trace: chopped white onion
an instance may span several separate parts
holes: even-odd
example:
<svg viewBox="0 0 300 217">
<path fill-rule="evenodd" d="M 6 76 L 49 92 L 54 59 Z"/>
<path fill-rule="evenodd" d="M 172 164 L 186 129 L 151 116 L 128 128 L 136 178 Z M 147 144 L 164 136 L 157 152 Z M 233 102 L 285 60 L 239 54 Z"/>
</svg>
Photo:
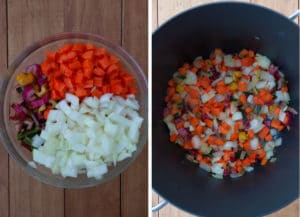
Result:
<svg viewBox="0 0 300 217">
<path fill-rule="evenodd" d="M 258 65 L 265 69 L 268 69 L 270 65 L 271 61 L 265 56 L 258 54 L 256 54 L 256 58 L 255 56 Z"/>
<path fill-rule="evenodd" d="M 257 138 L 256 137 L 251 140 L 250 141 L 250 145 L 252 150 L 256 150 L 258 147 L 259 142 Z"/>
<path fill-rule="evenodd" d="M 45 129 L 41 132 L 40 136 L 37 135 L 33 137 L 33 146 L 38 149 L 33 149 L 33 160 L 51 169 L 53 173 L 60 174 L 64 177 L 76 177 L 81 173 L 86 172 L 88 177 L 99 179 L 107 172 L 107 166 L 131 156 L 133 152 L 138 148 L 136 146 L 138 141 L 140 130 L 143 120 L 139 115 L 137 111 L 139 106 L 133 95 L 129 95 L 126 100 L 118 96 L 114 96 L 111 94 L 105 94 L 99 99 L 92 97 L 86 97 L 80 105 L 79 100 L 75 95 L 67 94 L 65 100 L 61 100 L 57 105 L 57 110 L 51 110 L 47 120 Z M 173 117 L 166 117 L 165 119 L 170 121 Z"/>
<path fill-rule="evenodd" d="M 243 116 L 241 112 L 235 112 L 232 117 L 232 120 L 235 121 L 243 119 Z"/>
</svg>

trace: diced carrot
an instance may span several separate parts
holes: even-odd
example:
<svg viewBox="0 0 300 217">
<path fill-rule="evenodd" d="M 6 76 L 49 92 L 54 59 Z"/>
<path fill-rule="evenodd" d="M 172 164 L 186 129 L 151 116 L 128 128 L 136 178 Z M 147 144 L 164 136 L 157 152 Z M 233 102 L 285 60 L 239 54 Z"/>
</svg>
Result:
<svg viewBox="0 0 300 217">
<path fill-rule="evenodd" d="M 254 56 L 255 58 L 255 54 L 253 50 L 249 50 L 248 55 L 248 56 L 253 58 Z"/>
<path fill-rule="evenodd" d="M 230 138 L 230 140 L 235 141 L 238 139 L 238 133 L 233 133 Z"/>
<path fill-rule="evenodd" d="M 172 87 L 175 86 L 175 81 L 172 79 L 168 81 L 168 85 Z"/>
<path fill-rule="evenodd" d="M 84 75 L 82 71 L 80 70 L 78 71 L 77 71 L 74 78 L 74 82 L 77 84 L 82 84 L 84 77 Z"/>
<path fill-rule="evenodd" d="M 223 51 L 219 48 L 216 48 L 214 51 L 215 54 L 218 55 L 223 55 Z"/>
<path fill-rule="evenodd" d="M 190 119 L 190 123 L 193 127 L 197 127 L 195 126 L 199 125 L 199 119 L 195 117 L 193 117 Z"/>
<path fill-rule="evenodd" d="M 284 129 L 284 124 L 283 126 L 279 120 L 277 120 L 273 119 L 271 122 L 271 127 L 272 127 L 280 131 Z"/>
<path fill-rule="evenodd" d="M 172 142 L 176 142 L 177 138 L 177 135 L 176 134 L 172 134 L 170 137 L 170 141 Z"/>
<path fill-rule="evenodd" d="M 64 79 L 64 83 L 65 83 L 67 88 L 72 89 L 73 89 L 73 85 L 71 79 L 67 77 L 65 78 Z"/>
<path fill-rule="evenodd" d="M 190 87 L 189 86 L 185 86 L 185 88 L 184 88 L 187 93 L 188 93 L 191 98 L 199 98 L 200 94 L 198 90 Z"/>
<path fill-rule="evenodd" d="M 112 55 L 110 55 L 110 60 L 111 64 L 116 64 L 117 66 L 120 62 L 120 61 L 116 56 Z"/>
<path fill-rule="evenodd" d="M 263 99 L 262 98 L 258 96 L 254 96 L 253 98 L 253 102 L 258 105 L 263 105 L 264 103 Z"/>
<path fill-rule="evenodd" d="M 285 86 L 281 88 L 280 91 L 283 92 L 288 92 L 288 90 L 287 86 Z"/>
<path fill-rule="evenodd" d="M 248 50 L 246 49 L 242 49 L 244 50 L 240 51 L 239 55 L 240 57 L 244 57 L 248 55 Z"/>
<path fill-rule="evenodd" d="M 118 71 L 119 70 L 119 66 L 118 68 L 117 64 L 113 64 L 109 66 L 107 70 L 107 73 L 110 74 Z"/>
<path fill-rule="evenodd" d="M 86 43 L 86 50 L 95 50 L 96 48 L 96 46 L 92 44 L 88 43 L 87 45 Z"/>
<path fill-rule="evenodd" d="M 243 148 L 247 151 L 250 151 L 251 150 L 250 141 L 248 140 L 243 144 Z"/>
<path fill-rule="evenodd" d="M 43 115 L 44 119 L 48 120 L 47 119 L 49 114 L 52 109 L 51 108 L 47 108 L 44 112 Z"/>
<path fill-rule="evenodd" d="M 112 93 L 116 94 L 117 95 L 122 95 L 122 94 L 124 90 L 122 86 L 123 85 L 112 85 L 111 88 Z"/>
<path fill-rule="evenodd" d="M 267 158 L 263 158 L 261 161 L 261 165 L 263 166 L 266 165 L 267 161 Z"/>
<path fill-rule="evenodd" d="M 244 81 L 239 81 L 238 84 L 238 89 L 241 91 L 247 91 L 248 87 L 247 88 L 247 83 Z"/>
<path fill-rule="evenodd" d="M 103 48 L 99 48 L 92 44 L 86 44 L 79 42 L 78 43 L 66 44 L 57 51 L 47 51 L 46 55 L 46 59 L 41 65 L 43 73 L 46 75 L 49 82 L 49 86 L 51 93 L 51 98 L 55 100 L 59 100 L 64 98 L 67 92 L 75 94 L 82 99 L 84 97 L 89 95 L 100 97 L 102 94 L 111 92 L 119 96 L 125 97 L 129 94 L 136 94 L 137 90 L 135 86 L 135 78 L 127 72 L 123 70 L 119 59 L 115 56 L 110 54 Z M 169 99 L 171 99 L 175 96 L 170 96 Z"/>
<path fill-rule="evenodd" d="M 57 53 L 52 51 L 46 51 L 46 53 L 45 54 L 47 59 L 51 61 L 56 61 L 57 55 Z"/>
<path fill-rule="evenodd" d="M 101 77 L 95 77 L 94 76 L 93 81 L 94 86 L 98 87 L 102 87 L 103 85 L 103 78 Z"/>
<path fill-rule="evenodd" d="M 197 71 L 199 70 L 195 67 L 192 67 L 190 70 L 195 73 L 199 72 Z"/>
<path fill-rule="evenodd" d="M 92 60 L 94 56 L 94 50 L 90 50 L 86 51 L 86 52 L 82 54 L 82 58 L 86 60 Z"/>
<path fill-rule="evenodd" d="M 71 51 L 66 54 L 66 58 L 65 61 L 69 61 L 75 59 L 77 55 L 77 53 L 73 51 Z"/>
<path fill-rule="evenodd" d="M 207 142 L 207 143 L 211 145 L 215 143 L 216 138 L 213 136 L 209 136 Z"/>
<path fill-rule="evenodd" d="M 231 128 L 230 125 L 229 126 L 226 122 L 222 122 L 222 123 L 219 127 L 219 132 L 225 135 L 228 133 Z"/>
<path fill-rule="evenodd" d="M 107 53 L 106 49 L 102 48 L 97 48 L 94 55 L 98 57 L 98 58 L 102 58 L 107 55 Z"/>
<path fill-rule="evenodd" d="M 275 108 L 274 113 L 276 116 L 280 116 L 279 115 L 281 111 L 281 108 L 279 106 Z"/>
<path fill-rule="evenodd" d="M 242 166 L 238 166 L 236 169 L 238 173 L 241 173 L 243 170 Z"/>
<path fill-rule="evenodd" d="M 228 68 L 224 65 L 222 64 L 220 68 L 221 71 L 226 72 L 228 71 Z"/>
<path fill-rule="evenodd" d="M 252 112 L 252 108 L 251 107 L 247 107 L 245 110 L 246 113 L 249 114 Z"/>
<path fill-rule="evenodd" d="M 210 86 L 210 79 L 207 77 L 202 77 L 198 79 L 197 82 L 200 88 L 201 87 L 202 87 L 206 89 Z"/>
<path fill-rule="evenodd" d="M 213 126 L 213 121 L 210 119 L 205 119 L 204 121 L 208 127 L 212 128 Z"/>
<path fill-rule="evenodd" d="M 68 65 L 71 70 L 76 70 L 81 68 L 82 66 L 80 62 L 78 61 L 74 62 L 73 62 Z"/>
<path fill-rule="evenodd" d="M 100 98 L 101 95 L 102 97 L 102 91 L 101 91 L 97 88 L 96 88 L 91 92 L 92 96 L 94 96 L 98 98 Z"/>
<path fill-rule="evenodd" d="M 82 87 L 87 88 L 91 88 L 95 85 L 94 84 L 92 79 L 88 80 L 87 79 L 84 83 L 84 86 Z"/>
<path fill-rule="evenodd" d="M 246 104 L 247 102 L 247 98 L 245 94 L 241 94 L 239 98 L 239 100 L 242 104 Z"/>
<path fill-rule="evenodd" d="M 215 144 L 219 146 L 221 146 L 225 144 L 225 142 L 221 139 L 219 138 L 215 140 Z"/>
<path fill-rule="evenodd" d="M 81 53 L 85 51 L 86 47 L 83 43 L 74 43 L 73 46 L 72 50 L 78 53 Z"/>
<path fill-rule="evenodd" d="M 66 53 L 72 49 L 72 44 L 66 44 L 58 50 L 58 53 L 63 54 L 61 53 Z"/>
<path fill-rule="evenodd" d="M 268 134 L 265 138 L 266 141 L 271 141 L 273 139 L 271 134 Z"/>
<path fill-rule="evenodd" d="M 178 69 L 178 72 L 183 75 L 186 75 L 188 70 L 186 68 L 182 67 Z"/>
<path fill-rule="evenodd" d="M 105 71 L 99 67 L 96 67 L 93 72 L 95 75 L 103 77 L 104 75 L 105 77 Z"/>
<path fill-rule="evenodd" d="M 242 58 L 241 61 L 242 65 L 247 67 L 252 65 L 254 61 L 254 59 L 250 57 L 244 57 L 246 58 Z"/>
<path fill-rule="evenodd" d="M 110 65 L 110 61 L 109 61 L 108 57 L 103 57 L 103 58 L 98 60 L 98 62 L 102 69 L 106 70 Z"/>
<path fill-rule="evenodd" d="M 198 125 L 195 130 L 198 135 L 201 135 L 204 129 L 203 128 L 201 125 Z"/>
<path fill-rule="evenodd" d="M 265 139 L 265 138 L 269 133 L 269 128 L 268 127 L 264 127 L 259 133 L 258 135 L 260 139 Z"/>
<path fill-rule="evenodd" d="M 42 63 L 41 66 L 42 72 L 47 75 L 47 73 L 48 75 L 51 69 L 51 65 L 46 61 Z"/>
<path fill-rule="evenodd" d="M 250 128 L 247 132 L 249 139 L 253 139 L 254 137 L 254 131 L 251 129 Z"/>
</svg>

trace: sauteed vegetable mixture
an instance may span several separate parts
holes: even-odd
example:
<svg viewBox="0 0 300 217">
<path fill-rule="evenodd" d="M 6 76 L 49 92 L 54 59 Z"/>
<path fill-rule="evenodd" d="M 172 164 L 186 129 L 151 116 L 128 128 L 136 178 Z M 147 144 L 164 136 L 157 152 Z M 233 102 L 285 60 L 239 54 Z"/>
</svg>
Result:
<svg viewBox="0 0 300 217">
<path fill-rule="evenodd" d="M 186 63 L 175 72 L 172 79 L 168 83 L 167 96 L 165 97 L 166 107 L 163 115 L 170 132 L 170 141 L 176 143 L 189 152 L 188 158 L 217 178 L 222 178 L 227 175 L 234 177 L 242 176 L 245 171 L 250 172 L 254 169 L 253 164 L 258 163 L 264 166 L 269 162 L 275 162 L 274 152 L 276 147 L 282 145 L 282 140 L 278 132 L 288 129 L 293 116 L 298 113 L 289 106 L 290 97 L 288 91 L 287 83 L 282 72 L 266 57 L 251 50 L 244 49 L 237 54 L 226 54 L 220 49 L 215 49 L 207 60 L 197 56 L 192 64 Z"/>
</svg>

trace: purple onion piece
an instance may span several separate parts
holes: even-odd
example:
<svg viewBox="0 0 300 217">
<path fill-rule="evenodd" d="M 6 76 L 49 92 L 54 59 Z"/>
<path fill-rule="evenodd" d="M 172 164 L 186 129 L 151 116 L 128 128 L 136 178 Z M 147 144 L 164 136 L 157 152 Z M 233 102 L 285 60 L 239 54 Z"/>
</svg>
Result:
<svg viewBox="0 0 300 217">
<path fill-rule="evenodd" d="M 236 174 L 237 172 L 235 168 L 232 168 L 231 170 L 231 174 Z"/>
<path fill-rule="evenodd" d="M 20 123 L 16 123 L 15 126 L 15 130 L 18 132 L 20 132 L 22 128 L 23 127 L 21 123 L 19 122 Z"/>
<path fill-rule="evenodd" d="M 220 150 L 219 147 L 215 146 L 212 146 L 212 149 L 216 152 L 218 152 Z"/>
<path fill-rule="evenodd" d="M 201 118 L 202 121 L 204 121 L 204 120 L 209 118 L 210 117 L 206 114 L 208 113 L 202 113 Z"/>
<path fill-rule="evenodd" d="M 37 78 L 37 82 L 39 86 L 41 86 L 46 83 L 47 79 L 42 75 L 41 76 Z"/>
<path fill-rule="evenodd" d="M 33 96 L 34 94 L 34 90 L 32 85 L 27 85 L 26 87 L 25 85 L 22 95 L 23 99 L 28 102 L 34 100 Z"/>
<path fill-rule="evenodd" d="M 287 121 L 286 126 L 289 126 L 291 124 L 292 118 L 292 114 L 289 112 L 286 113 Z"/>
<path fill-rule="evenodd" d="M 225 169 L 223 173 L 223 175 L 229 175 L 230 174 L 230 170 L 229 169 Z"/>
<path fill-rule="evenodd" d="M 47 94 L 45 94 L 42 98 L 35 100 L 30 103 L 30 106 L 33 108 L 37 108 L 45 104 L 50 100 L 50 96 L 48 92 Z"/>
<path fill-rule="evenodd" d="M 31 146 L 23 141 L 21 141 L 21 145 L 27 149 L 31 152 L 32 150 Z"/>
<path fill-rule="evenodd" d="M 21 104 L 13 104 L 11 107 L 14 109 L 15 113 L 15 115 L 10 117 L 12 120 L 24 120 L 26 117 L 26 112 Z"/>
<path fill-rule="evenodd" d="M 43 121 L 44 119 L 43 115 L 39 113 L 37 114 L 37 118 L 39 121 Z"/>
<path fill-rule="evenodd" d="M 32 114 L 31 112 L 31 117 L 35 124 L 35 126 L 39 126 L 40 125 L 38 119 L 37 114 L 33 112 Z"/>
<path fill-rule="evenodd" d="M 189 133 L 187 129 L 185 128 L 182 128 L 178 129 L 178 133 L 180 136 L 184 136 L 183 137 L 188 135 Z"/>
<path fill-rule="evenodd" d="M 263 124 L 267 126 L 268 127 L 272 126 L 271 125 L 271 120 L 267 119 L 263 121 Z"/>
<path fill-rule="evenodd" d="M 294 115 L 297 115 L 299 113 L 293 108 L 289 107 L 288 106 L 287 111 Z"/>
<path fill-rule="evenodd" d="M 170 109 L 168 108 L 164 108 L 163 112 L 163 116 L 164 118 L 169 115 L 170 111 Z"/>
<path fill-rule="evenodd" d="M 31 72 L 37 77 L 41 76 L 42 75 L 42 71 L 40 65 L 38 64 L 31 64 L 33 65 L 29 65 L 25 70 L 27 72 Z"/>
<path fill-rule="evenodd" d="M 278 89 L 282 88 L 284 81 L 284 79 L 279 79 L 277 83 L 278 83 Z"/>
<path fill-rule="evenodd" d="M 235 162 L 236 160 L 237 159 L 233 156 L 230 157 L 230 162 Z"/>
<path fill-rule="evenodd" d="M 281 77 L 279 73 L 278 67 L 273 65 L 270 65 L 269 68 L 269 73 L 273 75 L 275 79 L 275 80 L 279 80 Z"/>
<path fill-rule="evenodd" d="M 182 121 L 182 118 L 176 118 L 174 121 L 174 123 L 178 123 Z"/>
</svg>

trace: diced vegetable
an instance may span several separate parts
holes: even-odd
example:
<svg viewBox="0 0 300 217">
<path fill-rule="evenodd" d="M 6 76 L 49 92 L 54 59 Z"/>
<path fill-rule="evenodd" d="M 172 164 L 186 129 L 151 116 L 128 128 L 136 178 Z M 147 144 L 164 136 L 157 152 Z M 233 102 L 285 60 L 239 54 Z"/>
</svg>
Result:
<svg viewBox="0 0 300 217">
<path fill-rule="evenodd" d="M 212 173 L 213 177 L 221 179 L 228 174 L 233 178 L 241 177 L 246 172 L 252 172 L 254 163 L 259 162 L 263 167 L 268 161 L 273 162 L 274 149 L 282 144 L 282 140 L 279 136 L 279 132 L 289 127 L 291 120 L 291 115 L 296 115 L 298 112 L 288 106 L 290 99 L 286 82 L 282 73 L 271 62 L 268 58 L 251 50 L 244 49 L 238 54 L 224 54 L 222 50 L 216 48 L 208 60 L 198 56 L 191 65 L 185 62 L 172 77 L 168 84 L 169 86 L 165 100 L 167 104 L 163 114 L 164 120 L 170 132 L 170 141 L 177 143 L 184 149 L 188 151 L 188 155 L 190 160 L 199 164 L 202 169 Z"/>
<path fill-rule="evenodd" d="M 59 173 L 64 177 L 77 177 L 81 170 L 85 170 L 88 177 L 93 177 L 99 180 L 107 171 L 107 166 L 111 164 L 131 156 L 135 150 L 139 137 L 139 131 L 143 120 L 133 107 L 138 108 L 138 104 L 133 95 L 126 98 L 131 102 L 128 107 L 128 101 L 116 96 L 109 94 L 105 94 L 99 99 L 95 97 L 91 97 L 85 98 L 83 102 L 79 104 L 79 98 L 74 95 L 67 93 L 66 99 L 61 101 L 57 104 L 56 109 L 51 110 L 48 116 L 45 129 L 42 132 L 40 136 L 35 136 L 33 142 L 33 146 L 39 150 L 34 152 L 34 161 L 52 169 L 53 172 Z M 115 113 L 115 107 L 121 107 L 122 113 Z M 85 111 L 80 113 L 84 106 Z M 65 159 L 63 163 L 61 159 Z"/>
</svg>

